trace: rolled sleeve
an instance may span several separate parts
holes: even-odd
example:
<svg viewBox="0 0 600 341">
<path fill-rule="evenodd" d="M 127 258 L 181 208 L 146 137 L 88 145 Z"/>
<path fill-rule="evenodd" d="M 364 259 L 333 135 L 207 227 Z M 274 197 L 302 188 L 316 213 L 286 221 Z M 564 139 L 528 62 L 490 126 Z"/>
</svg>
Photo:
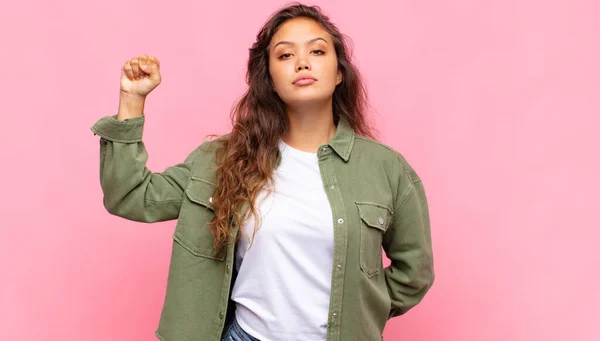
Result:
<svg viewBox="0 0 600 341">
<path fill-rule="evenodd" d="M 136 143 L 142 140 L 143 131 L 145 119 L 145 116 L 143 115 L 134 118 L 122 120 L 117 120 L 117 115 L 107 116 L 103 117 L 99 120 L 90 128 L 94 134 L 111 141 L 122 143 Z"/>
</svg>

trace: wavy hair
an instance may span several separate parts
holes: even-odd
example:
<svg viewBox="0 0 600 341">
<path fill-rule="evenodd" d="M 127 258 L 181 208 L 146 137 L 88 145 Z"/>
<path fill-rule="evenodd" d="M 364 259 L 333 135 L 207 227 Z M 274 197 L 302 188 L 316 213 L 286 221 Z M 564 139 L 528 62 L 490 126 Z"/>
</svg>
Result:
<svg viewBox="0 0 600 341">
<path fill-rule="evenodd" d="M 334 89 L 332 104 L 335 125 L 342 116 L 359 135 L 374 138 L 373 129 L 366 117 L 367 96 L 358 70 L 352 62 L 348 45 L 348 37 L 342 34 L 318 6 L 308 6 L 298 3 L 294 3 L 279 10 L 270 17 L 261 29 L 250 49 L 246 75 L 247 90 L 241 98 L 236 102 L 231 111 L 232 131 L 216 139 L 217 145 L 215 150 L 216 166 L 216 189 L 212 196 L 215 215 L 210 224 L 214 253 L 221 253 L 227 244 L 231 233 L 230 226 L 233 219 L 240 227 L 251 215 L 255 217 L 254 232 L 258 227 L 258 214 L 256 200 L 260 190 L 267 188 L 273 179 L 273 172 L 280 154 L 278 144 L 281 137 L 289 127 L 285 104 L 273 89 L 273 85 L 269 70 L 269 45 L 272 38 L 282 24 L 291 19 L 302 17 L 312 19 L 323 27 L 331 35 L 338 62 L 338 67 L 342 74 L 342 82 Z M 247 237 L 247 233 L 242 230 L 242 234 Z"/>
</svg>

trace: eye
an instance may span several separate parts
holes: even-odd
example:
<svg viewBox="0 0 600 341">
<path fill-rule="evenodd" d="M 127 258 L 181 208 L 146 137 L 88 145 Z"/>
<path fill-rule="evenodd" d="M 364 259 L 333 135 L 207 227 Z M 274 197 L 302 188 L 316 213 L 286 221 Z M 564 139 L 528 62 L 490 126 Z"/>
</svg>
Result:
<svg viewBox="0 0 600 341">
<path fill-rule="evenodd" d="M 325 54 L 325 52 L 321 50 L 313 50 L 312 52 L 316 53 L 317 55 L 321 55 Z"/>
<path fill-rule="evenodd" d="M 290 57 L 291 55 L 291 53 L 286 53 L 281 55 L 277 58 L 282 59 L 286 59 Z"/>
</svg>

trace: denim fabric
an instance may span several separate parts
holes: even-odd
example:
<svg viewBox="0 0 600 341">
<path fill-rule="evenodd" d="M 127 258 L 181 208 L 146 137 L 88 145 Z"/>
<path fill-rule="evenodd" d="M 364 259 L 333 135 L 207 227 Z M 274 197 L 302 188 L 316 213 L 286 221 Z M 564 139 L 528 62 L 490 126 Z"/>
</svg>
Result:
<svg viewBox="0 0 600 341">
<path fill-rule="evenodd" d="M 253 337 L 244 331 L 241 327 L 237 322 L 237 321 L 234 317 L 228 328 L 224 336 L 223 337 L 222 341 L 259 341 L 258 339 Z"/>
</svg>

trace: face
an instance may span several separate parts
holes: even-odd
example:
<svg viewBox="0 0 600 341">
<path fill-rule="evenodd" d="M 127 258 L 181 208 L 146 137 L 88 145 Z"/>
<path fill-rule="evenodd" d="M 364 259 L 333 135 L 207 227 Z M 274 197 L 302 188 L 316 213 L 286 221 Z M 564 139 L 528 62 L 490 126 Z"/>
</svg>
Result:
<svg viewBox="0 0 600 341">
<path fill-rule="evenodd" d="M 338 68 L 338 61 L 331 37 L 317 22 L 307 18 L 296 18 L 287 21 L 282 25 L 273 37 L 269 46 L 269 70 L 274 86 L 274 90 L 284 102 L 289 106 L 308 103 L 316 103 L 330 101 L 336 86 L 342 81 L 342 75 Z"/>
</svg>

